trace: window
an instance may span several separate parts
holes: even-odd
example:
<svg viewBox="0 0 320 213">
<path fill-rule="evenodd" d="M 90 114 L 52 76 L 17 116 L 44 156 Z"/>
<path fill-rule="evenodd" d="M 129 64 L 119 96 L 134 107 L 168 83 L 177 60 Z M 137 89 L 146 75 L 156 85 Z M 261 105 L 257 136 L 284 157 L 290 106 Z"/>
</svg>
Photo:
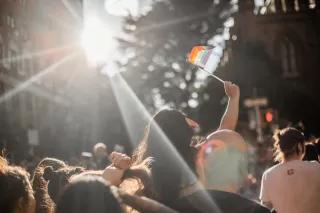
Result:
<svg viewBox="0 0 320 213">
<path fill-rule="evenodd" d="M 6 17 L 6 24 L 12 28 L 16 27 L 15 26 L 15 20 L 12 16 L 8 15 Z"/>
<path fill-rule="evenodd" d="M 6 23 L 9 27 L 11 23 L 11 18 L 8 14 L 6 17 Z"/>
<path fill-rule="evenodd" d="M 2 35 L 0 33 L 0 66 L 2 63 L 2 59 L 4 58 L 3 55 L 4 54 L 3 51 L 4 50 L 3 39 Z"/>
<path fill-rule="evenodd" d="M 12 16 L 11 21 L 11 27 L 14 28 L 15 28 L 15 20 Z"/>
<path fill-rule="evenodd" d="M 11 52 L 11 56 L 10 63 L 11 61 L 11 66 L 14 72 L 16 72 L 18 69 L 17 62 L 16 58 L 17 60 L 17 53 L 16 52 L 12 50 Z"/>
<path fill-rule="evenodd" d="M 2 53 L 1 58 L 3 61 L 6 57 L 6 49 L 5 45 L 2 46 L 2 52 L 1 50 Z"/>
<path fill-rule="evenodd" d="M 4 47 L 3 50 L 3 65 L 6 69 L 10 69 L 11 67 L 10 61 L 11 55 L 11 51 L 6 46 L 2 46 Z"/>
<path fill-rule="evenodd" d="M 281 65 L 284 77 L 296 77 L 300 74 L 298 74 L 297 63 L 296 50 L 294 44 L 288 38 L 284 38 L 280 44 L 280 53 Z"/>
</svg>

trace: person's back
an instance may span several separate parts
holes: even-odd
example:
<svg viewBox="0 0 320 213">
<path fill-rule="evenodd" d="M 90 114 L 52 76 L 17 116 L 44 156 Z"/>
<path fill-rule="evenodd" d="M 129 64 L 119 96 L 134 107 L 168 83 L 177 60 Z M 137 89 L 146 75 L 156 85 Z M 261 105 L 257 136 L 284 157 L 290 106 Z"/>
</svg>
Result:
<svg viewBox="0 0 320 213">
<path fill-rule="evenodd" d="M 305 151 L 304 137 L 303 133 L 293 128 L 285 128 L 274 135 L 275 160 L 280 163 L 270 168 L 264 172 L 261 183 L 261 187 L 260 198 L 262 203 L 270 208 L 274 208 L 279 213 L 309 213 L 320 212 L 320 167 L 319 163 L 315 162 L 302 161 Z"/>
<path fill-rule="evenodd" d="M 270 211 L 256 202 L 245 198 L 237 194 L 223 191 L 215 190 L 209 190 L 205 192 L 203 191 L 198 191 L 192 194 L 185 197 L 179 199 L 174 208 L 180 212 L 189 213 L 215 213 L 213 212 L 220 213 L 270 213 Z M 207 202 L 203 197 L 206 193 L 211 201 L 212 202 Z M 213 203 L 216 207 L 212 210 L 212 204 L 209 203 Z"/>
<path fill-rule="evenodd" d="M 304 212 L 305 213 L 320 212 L 320 164 L 317 162 L 310 162 L 298 160 L 294 160 L 276 165 L 265 172 L 263 178 L 265 192 L 261 198 L 263 200 L 270 201 L 278 213 L 286 213 L 288 212 L 293 213 L 297 212 L 298 213 Z"/>
</svg>

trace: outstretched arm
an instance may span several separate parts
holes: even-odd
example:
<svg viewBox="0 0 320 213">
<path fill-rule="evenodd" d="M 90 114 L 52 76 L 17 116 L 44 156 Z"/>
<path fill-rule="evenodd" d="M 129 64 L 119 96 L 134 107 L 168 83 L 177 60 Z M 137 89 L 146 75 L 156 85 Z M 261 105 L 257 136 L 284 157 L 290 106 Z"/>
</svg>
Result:
<svg viewBox="0 0 320 213">
<path fill-rule="evenodd" d="M 226 94 L 229 98 L 227 107 L 225 112 L 221 120 L 218 130 L 223 129 L 235 130 L 237 124 L 239 111 L 239 107 L 240 91 L 239 87 L 231 82 L 225 81 L 224 84 L 225 92 Z"/>
</svg>

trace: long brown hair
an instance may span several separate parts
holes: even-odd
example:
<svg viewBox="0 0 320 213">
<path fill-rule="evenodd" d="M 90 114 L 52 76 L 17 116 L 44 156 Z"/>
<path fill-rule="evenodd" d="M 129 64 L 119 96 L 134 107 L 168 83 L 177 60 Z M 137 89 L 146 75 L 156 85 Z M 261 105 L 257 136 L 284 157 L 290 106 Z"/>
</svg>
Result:
<svg viewBox="0 0 320 213">
<path fill-rule="evenodd" d="M 195 174 L 195 159 L 196 149 L 191 146 L 191 143 L 193 135 L 193 131 L 186 121 L 186 118 L 184 114 L 177 110 L 171 109 L 164 109 L 154 115 L 147 127 L 143 138 L 132 157 L 135 164 L 137 164 L 147 157 L 151 157 L 154 159 L 152 165 L 151 172 L 152 170 L 152 182 L 155 194 L 154 199 L 169 205 L 177 199 L 183 180 L 188 179 L 187 174 L 177 154 L 179 154 L 189 167 Z M 173 152 L 171 145 L 179 153 Z M 171 144 L 167 144 L 167 138 Z"/>
</svg>

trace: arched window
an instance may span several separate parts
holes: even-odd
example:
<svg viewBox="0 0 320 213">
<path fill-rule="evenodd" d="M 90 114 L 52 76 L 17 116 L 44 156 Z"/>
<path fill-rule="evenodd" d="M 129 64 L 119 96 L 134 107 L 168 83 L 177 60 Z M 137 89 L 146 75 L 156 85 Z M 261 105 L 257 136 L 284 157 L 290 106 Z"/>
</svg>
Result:
<svg viewBox="0 0 320 213">
<path fill-rule="evenodd" d="M 292 41 L 290 41 L 287 37 L 280 42 L 280 54 L 281 66 L 283 73 L 283 77 L 296 77 L 300 74 L 298 73 L 297 54 L 296 49 Z"/>
</svg>

